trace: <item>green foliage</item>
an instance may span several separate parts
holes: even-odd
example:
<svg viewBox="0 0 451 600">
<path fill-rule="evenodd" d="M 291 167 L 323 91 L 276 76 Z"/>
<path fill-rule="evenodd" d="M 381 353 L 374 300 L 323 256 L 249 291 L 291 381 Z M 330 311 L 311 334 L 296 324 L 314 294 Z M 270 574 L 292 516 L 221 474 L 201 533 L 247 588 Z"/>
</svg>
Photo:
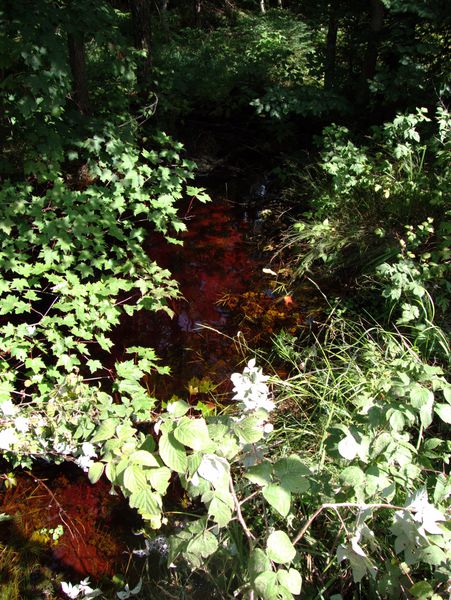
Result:
<svg viewBox="0 0 451 600">
<path fill-rule="evenodd" d="M 250 102 L 256 106 L 259 112 L 266 111 L 265 104 L 260 109 L 262 89 L 274 85 L 277 90 L 283 90 L 302 81 L 318 87 L 312 65 L 315 33 L 300 20 L 286 11 L 274 11 L 262 17 L 250 14 L 240 13 L 234 26 L 209 31 L 194 29 L 185 29 L 173 34 L 171 41 L 159 44 L 156 49 L 156 65 L 161 106 L 163 111 L 186 113 L 201 106 L 207 113 L 219 116 L 231 116 L 233 112 L 245 110 Z M 315 104 L 319 108 L 319 99 Z"/>
<path fill-rule="evenodd" d="M 435 122 L 429 120 L 425 109 L 418 109 L 416 114 L 399 115 L 391 122 L 374 130 L 370 145 L 358 146 L 351 139 L 349 131 L 342 127 L 331 126 L 325 129 L 321 168 L 329 177 L 328 183 L 319 181 L 320 175 L 315 173 L 309 184 L 312 190 L 311 210 L 283 234 L 280 251 L 292 253 L 291 265 L 293 280 L 310 271 L 321 275 L 358 278 L 362 286 L 369 283 L 362 275 L 372 278 L 372 286 L 382 294 L 390 303 L 385 315 L 401 326 L 406 326 L 425 351 L 446 352 L 445 336 L 436 325 L 445 315 L 449 298 L 449 213 L 446 202 L 450 181 L 449 161 L 443 160 L 449 148 L 449 113 L 442 108 L 437 111 Z M 429 128 L 423 133 L 419 133 L 422 126 Z"/>
</svg>

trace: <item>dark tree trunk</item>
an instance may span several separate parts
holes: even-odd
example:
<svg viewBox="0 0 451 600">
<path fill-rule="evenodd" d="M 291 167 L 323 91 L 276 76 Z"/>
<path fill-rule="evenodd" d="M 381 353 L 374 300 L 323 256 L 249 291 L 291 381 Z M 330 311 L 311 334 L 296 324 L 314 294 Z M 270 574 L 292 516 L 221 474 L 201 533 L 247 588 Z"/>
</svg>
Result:
<svg viewBox="0 0 451 600">
<path fill-rule="evenodd" d="M 364 62 L 363 74 L 366 80 L 373 78 L 376 70 L 378 49 L 381 34 L 383 26 L 385 10 L 381 0 L 370 0 L 370 19 L 368 39 Z"/>
<path fill-rule="evenodd" d="M 139 62 L 137 75 L 139 90 L 146 92 L 150 90 L 152 63 L 151 44 L 151 17 L 149 0 L 131 0 L 131 7 L 134 35 L 134 44 L 137 49 L 146 51 L 146 56 Z"/>
<path fill-rule="evenodd" d="M 385 10 L 381 0 L 369 0 L 369 25 L 367 33 L 367 43 L 363 61 L 360 79 L 360 83 L 357 98 L 358 103 L 362 106 L 367 106 L 370 94 L 369 81 L 374 78 L 376 70 L 380 38 L 383 27 Z"/>
<path fill-rule="evenodd" d="M 337 0 L 331 0 L 329 8 L 329 18 L 326 45 L 325 65 L 324 74 L 324 85 L 326 89 L 332 89 L 335 85 L 336 50 L 338 29 L 338 7 Z"/>
<path fill-rule="evenodd" d="M 202 4 L 201 0 L 194 0 L 193 8 L 194 10 L 194 23 L 196 27 L 200 27 L 201 25 L 201 16 Z"/>
<path fill-rule="evenodd" d="M 79 110 L 82 114 L 89 114 L 90 110 L 90 106 L 88 92 L 88 86 L 86 72 L 85 52 L 84 45 L 83 34 L 79 32 L 73 33 L 67 33 L 69 61 L 73 85 L 73 98 Z"/>
</svg>

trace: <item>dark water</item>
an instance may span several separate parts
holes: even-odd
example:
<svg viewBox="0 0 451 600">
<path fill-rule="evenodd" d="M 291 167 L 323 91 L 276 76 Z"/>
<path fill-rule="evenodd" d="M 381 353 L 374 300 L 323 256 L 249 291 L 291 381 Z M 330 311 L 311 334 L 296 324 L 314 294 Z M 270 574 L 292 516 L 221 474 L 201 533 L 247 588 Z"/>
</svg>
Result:
<svg viewBox="0 0 451 600">
<path fill-rule="evenodd" d="M 146 245 L 147 253 L 162 266 L 169 268 L 180 286 L 184 298 L 171 304 L 175 316 L 156 315 L 143 311 L 131 318 L 125 318 L 115 333 L 115 355 L 120 358 L 127 346 L 140 345 L 155 348 L 163 363 L 171 366 L 172 376 L 155 378 L 150 374 L 147 384 L 157 398 L 166 399 L 176 394 L 194 402 L 212 402 L 212 389 L 217 397 L 227 397 L 231 372 L 236 368 L 241 358 L 232 339 L 240 323 L 234 316 L 235 311 L 226 303 L 218 303 L 225 295 L 237 305 L 241 295 L 260 286 L 263 261 L 251 240 L 252 225 L 246 215 L 223 195 L 207 205 L 197 204 L 183 208 L 188 230 L 183 236 L 184 247 L 170 245 L 157 235 L 150 235 Z M 142 539 L 132 537 L 131 530 L 140 524 L 120 496 L 110 495 L 110 487 L 105 480 L 91 486 L 85 474 L 73 465 L 63 465 L 57 468 L 40 468 L 17 477 L 17 486 L 2 492 L 0 512 L 16 515 L 14 521 L 0 524 L 0 542 L 16 548 L 19 568 L 30 568 L 28 564 L 20 564 L 22 553 L 32 548 L 41 555 L 40 562 L 74 571 L 81 576 L 89 575 L 94 578 L 126 571 L 133 548 L 142 545 Z M 46 531 L 62 524 L 65 534 L 54 543 Z"/>
</svg>

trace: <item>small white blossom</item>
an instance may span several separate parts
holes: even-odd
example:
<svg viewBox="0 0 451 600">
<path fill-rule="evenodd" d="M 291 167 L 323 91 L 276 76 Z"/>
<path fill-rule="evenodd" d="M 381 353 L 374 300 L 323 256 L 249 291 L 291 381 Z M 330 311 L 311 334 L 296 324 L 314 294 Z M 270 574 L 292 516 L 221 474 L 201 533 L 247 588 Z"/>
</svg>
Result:
<svg viewBox="0 0 451 600">
<path fill-rule="evenodd" d="M 4 416 L 10 416 L 15 415 L 18 409 L 17 406 L 13 404 L 14 403 L 10 400 L 5 400 L 0 406 L 0 410 L 2 411 Z"/>
<path fill-rule="evenodd" d="M 271 423 L 268 422 L 263 425 L 263 430 L 265 434 L 268 434 L 272 432 L 274 428 L 274 427 L 272 423 Z"/>
<path fill-rule="evenodd" d="M 80 595 L 81 591 L 79 587 L 79 585 L 73 585 L 69 582 L 62 582 L 62 590 L 66 596 L 67 596 L 72 599 L 76 598 Z"/>
<path fill-rule="evenodd" d="M 18 440 L 16 432 L 13 428 L 7 428 L 0 431 L 0 449 L 6 450 L 10 450 L 11 448 Z"/>
<path fill-rule="evenodd" d="M 29 427 L 29 419 L 25 417 L 19 416 L 17 417 L 16 417 L 14 421 L 14 425 L 17 431 L 24 433 L 28 431 Z"/>
<path fill-rule="evenodd" d="M 266 382 L 270 377 L 263 375 L 262 369 L 256 367 L 255 359 L 251 359 L 244 369 L 242 374 L 234 372 L 231 376 L 231 380 L 234 385 L 233 390 L 235 394 L 233 399 L 242 402 L 245 406 L 245 411 L 249 412 L 261 409 L 271 412 L 275 407 L 274 402 L 269 399 L 270 392 Z"/>
<path fill-rule="evenodd" d="M 57 442 L 53 447 L 55 451 L 59 454 L 64 455 L 69 455 L 74 453 L 76 449 L 72 446 L 69 444 L 65 442 Z"/>
<path fill-rule="evenodd" d="M 78 584 L 73 585 L 69 582 L 62 582 L 62 590 L 69 598 L 73 599 L 77 598 L 82 593 L 82 598 L 87 599 L 95 598 L 101 595 L 102 593 L 100 589 L 93 589 L 90 585 L 89 578 L 86 578 Z"/>
<path fill-rule="evenodd" d="M 98 456 L 97 455 L 95 449 L 95 448 L 92 444 L 88 442 L 84 442 L 82 445 L 82 451 L 84 456 L 89 458 Z"/>
<path fill-rule="evenodd" d="M 36 325 L 27 324 L 27 331 L 29 336 L 32 337 L 33 337 L 36 331 Z"/>
<path fill-rule="evenodd" d="M 94 461 L 89 457 L 87 456 L 79 456 L 79 457 L 75 459 L 75 464 L 80 467 L 83 471 L 87 472 Z"/>
</svg>

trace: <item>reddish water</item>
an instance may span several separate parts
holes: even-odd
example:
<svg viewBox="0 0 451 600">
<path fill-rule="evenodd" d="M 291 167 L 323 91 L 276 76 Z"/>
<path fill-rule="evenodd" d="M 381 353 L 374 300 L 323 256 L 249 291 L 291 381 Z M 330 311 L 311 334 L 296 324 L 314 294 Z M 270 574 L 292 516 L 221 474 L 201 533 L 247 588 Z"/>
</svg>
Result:
<svg viewBox="0 0 451 600">
<path fill-rule="evenodd" d="M 156 316 L 143 311 L 132 318 L 124 320 L 118 331 L 118 338 L 124 347 L 138 344 L 154 347 L 165 364 L 171 365 L 172 377 L 152 379 L 150 384 L 156 387 L 155 393 L 160 398 L 166 399 L 173 394 L 184 395 L 198 388 L 197 380 L 203 381 L 204 387 L 209 387 L 208 380 L 214 385 L 217 391 L 227 390 L 230 374 L 239 361 L 235 346 L 231 339 L 237 332 L 237 322 L 233 310 L 217 303 L 227 294 L 237 298 L 247 291 L 261 285 L 262 258 L 257 257 L 254 244 L 250 241 L 250 225 L 229 201 L 217 198 L 212 204 L 192 206 L 185 216 L 189 230 L 182 235 L 184 246 L 168 246 L 162 237 L 150 236 L 147 243 L 147 253 L 161 265 L 169 269 L 179 283 L 183 299 L 172 303 L 171 307 L 176 314 L 172 319 L 164 314 Z"/>
<path fill-rule="evenodd" d="M 240 360 L 231 337 L 236 334 L 237 321 L 232 318 L 233 311 L 217 305 L 218 300 L 226 293 L 235 298 L 259 285 L 263 263 L 254 256 L 255 248 L 249 241 L 249 225 L 227 200 L 218 200 L 207 205 L 197 205 L 185 214 L 189 231 L 183 235 L 184 247 L 168 245 L 163 239 L 153 235 L 149 237 L 146 249 L 151 257 L 170 270 L 179 282 L 184 299 L 173 303 L 175 315 L 172 319 L 166 315 L 154 315 L 143 311 L 132 318 L 125 318 L 115 335 L 119 357 L 125 347 L 138 344 L 155 348 L 165 364 L 171 364 L 173 378 L 148 379 L 156 397 L 166 398 L 175 393 L 188 398 L 207 401 L 209 396 L 204 392 L 214 385 L 217 392 L 227 392 L 230 374 Z M 18 478 L 18 485 L 2 494 L 0 512 L 18 515 L 14 524 L 3 524 L 3 540 L 10 544 L 12 538 L 32 541 L 48 549 L 61 566 L 70 568 L 82 575 L 100 576 L 124 570 L 131 554 L 124 541 L 131 530 L 130 518 L 132 514 L 120 497 L 109 495 L 109 486 L 104 480 L 92 487 L 83 473 L 70 466 L 46 471 L 40 483 L 29 474 Z M 60 524 L 64 526 L 64 534 L 55 545 L 40 530 L 54 528 Z M 214 328 L 225 335 L 206 329 L 202 325 Z"/>
</svg>

